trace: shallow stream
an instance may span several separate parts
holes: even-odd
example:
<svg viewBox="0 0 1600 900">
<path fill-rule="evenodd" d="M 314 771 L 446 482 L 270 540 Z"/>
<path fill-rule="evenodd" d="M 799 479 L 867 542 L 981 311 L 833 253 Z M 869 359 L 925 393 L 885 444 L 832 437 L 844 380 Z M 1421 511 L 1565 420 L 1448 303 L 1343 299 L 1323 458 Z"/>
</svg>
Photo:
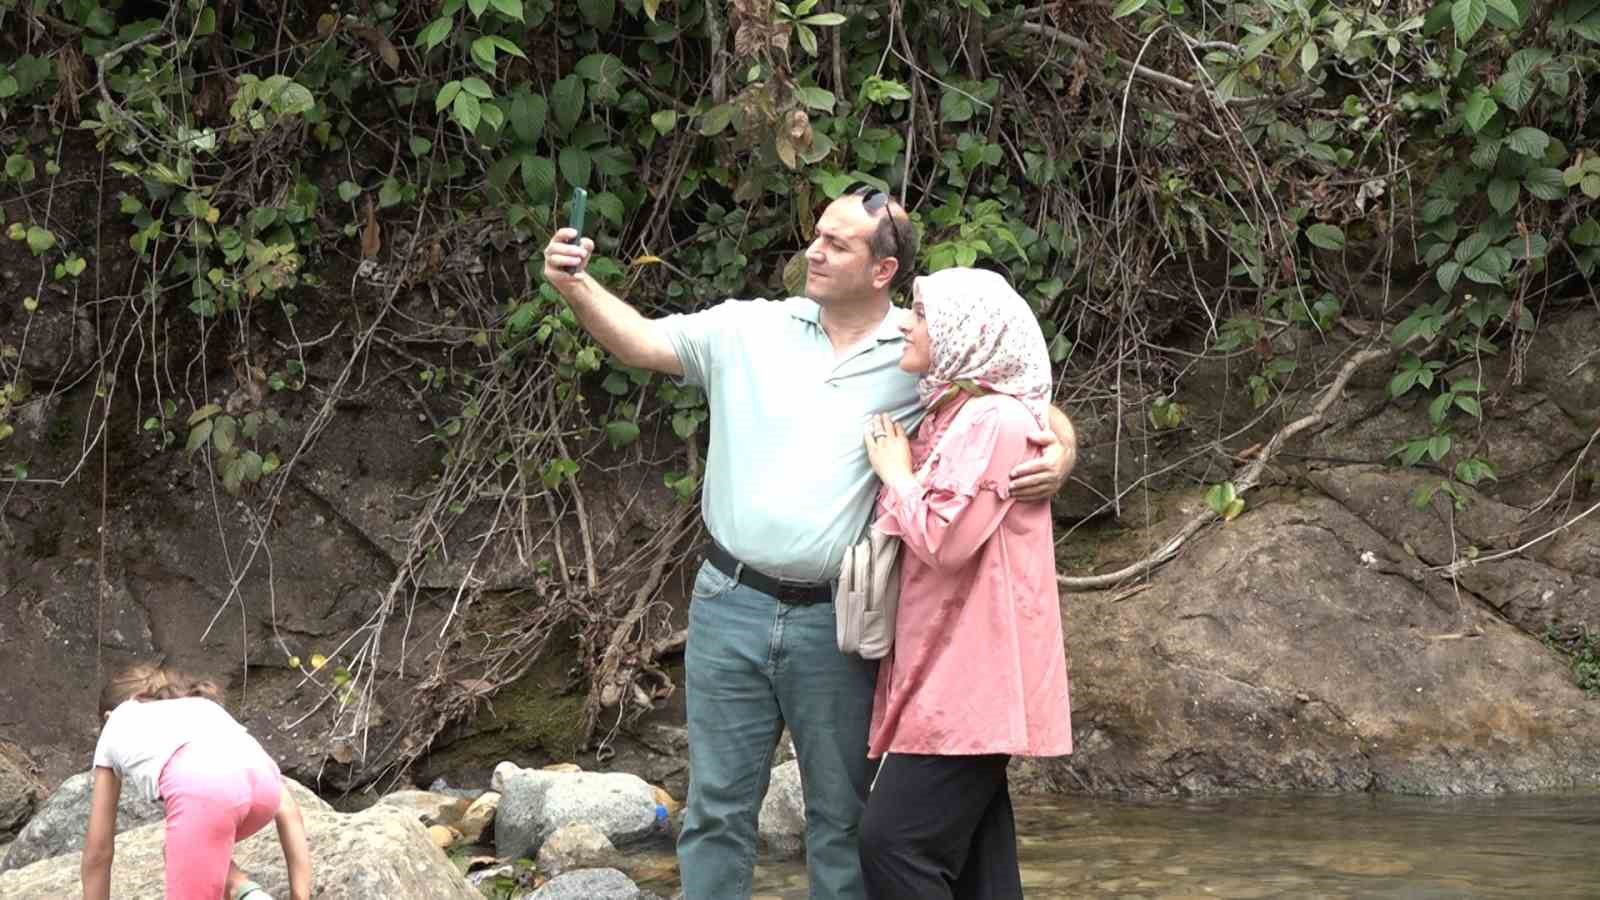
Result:
<svg viewBox="0 0 1600 900">
<path fill-rule="evenodd" d="M 1134 802 L 1067 798 L 1022 800 L 1017 812 L 1023 881 L 1028 900 L 1088 897 L 1181 898 L 1267 898 L 1290 897 L 1429 898 L 1490 897 L 1521 898 L 1600 897 L 1600 796 L 1441 799 L 1386 796 L 1333 797 Z M 757 900 L 804 900 L 808 896 L 802 863 L 767 863 L 757 868 Z M 669 897 L 677 886 L 663 874 L 663 879 L 644 885 Z"/>
</svg>

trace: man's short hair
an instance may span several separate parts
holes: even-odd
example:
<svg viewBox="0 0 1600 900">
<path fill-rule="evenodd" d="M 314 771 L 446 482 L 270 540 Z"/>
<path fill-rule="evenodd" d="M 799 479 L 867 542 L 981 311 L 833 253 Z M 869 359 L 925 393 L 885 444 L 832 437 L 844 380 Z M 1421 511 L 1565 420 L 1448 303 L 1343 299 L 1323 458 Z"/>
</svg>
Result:
<svg viewBox="0 0 1600 900">
<path fill-rule="evenodd" d="M 918 235 L 905 209 L 896 199 L 886 192 L 867 184 L 860 184 L 847 191 L 846 196 L 860 197 L 865 210 L 877 220 L 877 225 L 869 240 L 869 249 L 875 259 L 897 258 L 898 266 L 890 287 L 903 286 L 911 278 L 916 262 L 918 250 Z"/>
</svg>

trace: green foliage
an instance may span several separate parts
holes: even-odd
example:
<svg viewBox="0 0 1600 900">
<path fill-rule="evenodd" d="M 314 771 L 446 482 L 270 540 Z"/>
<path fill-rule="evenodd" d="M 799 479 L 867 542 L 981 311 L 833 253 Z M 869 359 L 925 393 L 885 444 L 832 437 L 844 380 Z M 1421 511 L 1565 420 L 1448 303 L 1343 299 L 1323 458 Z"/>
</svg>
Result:
<svg viewBox="0 0 1600 900">
<path fill-rule="evenodd" d="M 1258 410 L 1274 405 L 1298 375 L 1294 357 L 1272 352 L 1284 330 L 1324 340 L 1345 320 L 1350 285 L 1334 265 L 1362 266 L 1389 239 L 1412 248 L 1431 288 L 1381 322 L 1398 353 L 1388 392 L 1426 427 L 1393 452 L 1398 463 L 1436 467 L 1449 485 L 1479 485 L 1495 476 L 1472 434 L 1486 412 L 1478 365 L 1536 326 L 1531 286 L 1583 282 L 1600 264 L 1600 164 L 1584 80 L 1600 67 L 1600 7 L 1589 0 L 1557 2 L 1536 29 L 1522 0 L 1443 0 L 1428 7 L 1277 0 L 1232 6 L 1120 0 L 1108 9 L 1123 38 L 1084 28 L 1065 41 L 1021 0 L 960 0 L 952 4 L 658 2 L 654 0 L 399 0 L 324 13 L 290 5 L 282 16 L 201 0 L 141 12 L 104 0 L 0 2 L 8 26 L 36 13 L 63 24 L 0 67 L 0 115 L 54 119 L 95 138 L 129 241 L 149 279 L 136 302 L 209 333 L 245 335 L 264 319 L 294 323 L 305 285 L 349 280 L 340 261 L 359 260 L 359 278 L 399 273 L 408 290 L 435 287 L 401 240 L 421 226 L 420 254 L 450 255 L 474 223 L 490 223 L 496 253 L 527 256 L 527 282 L 496 280 L 496 297 L 461 300 L 450 328 L 474 361 L 416 364 L 407 382 L 431 396 L 482 409 L 497 375 L 548 362 L 560 402 L 581 405 L 585 427 L 569 451 L 505 465 L 557 491 L 579 479 L 588 453 L 639 454 L 651 439 L 703 440 L 705 398 L 609 361 L 539 278 L 538 253 L 574 185 L 591 191 L 592 273 L 654 315 L 692 308 L 702 299 L 794 291 L 819 206 L 857 181 L 904 194 L 922 241 L 921 270 L 979 264 L 1003 270 L 1037 311 L 1056 365 L 1099 372 L 1152 313 L 1196 332 L 1216 326 L 1215 352 L 1250 360 L 1238 383 Z M 152 438 L 175 444 L 174 432 L 222 461 L 217 475 L 240 490 L 271 472 L 214 415 L 179 430 L 172 411 L 147 409 Z M 88 277 L 87 243 L 31 204 L 6 232 L 60 284 Z M 29 192 L 59 176 L 53 149 L 8 139 L 0 185 Z M 304 389 L 314 376 L 292 357 L 265 365 L 266 403 Z M 448 412 L 435 425 L 448 463 L 474 433 L 473 417 Z M 1152 428 L 1179 427 L 1185 408 L 1170 400 L 1150 404 Z M 686 499 L 698 491 L 698 473 L 680 465 L 667 484 Z M 1148 37 L 1137 72 L 1117 54 Z"/>
</svg>

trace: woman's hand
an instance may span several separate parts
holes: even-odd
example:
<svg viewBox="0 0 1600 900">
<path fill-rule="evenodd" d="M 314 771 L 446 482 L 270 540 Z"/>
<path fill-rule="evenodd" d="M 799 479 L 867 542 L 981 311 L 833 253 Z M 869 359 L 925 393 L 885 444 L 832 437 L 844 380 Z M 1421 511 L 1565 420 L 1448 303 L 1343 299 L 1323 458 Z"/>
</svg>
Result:
<svg viewBox="0 0 1600 900">
<path fill-rule="evenodd" d="M 871 466 L 882 482 L 889 487 L 915 485 L 915 479 L 912 468 L 909 440 L 904 429 L 885 413 L 869 417 L 864 436 L 864 442 Z"/>
</svg>

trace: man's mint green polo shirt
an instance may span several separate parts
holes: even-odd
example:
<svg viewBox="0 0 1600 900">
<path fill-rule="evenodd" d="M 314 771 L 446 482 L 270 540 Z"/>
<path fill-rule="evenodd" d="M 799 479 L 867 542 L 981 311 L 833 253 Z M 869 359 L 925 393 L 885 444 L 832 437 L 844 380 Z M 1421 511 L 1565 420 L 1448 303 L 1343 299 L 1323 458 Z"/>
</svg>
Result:
<svg viewBox="0 0 1600 900">
<path fill-rule="evenodd" d="M 836 354 L 820 323 L 820 307 L 810 299 L 795 297 L 784 300 L 729 300 L 703 312 L 668 316 L 655 321 L 672 344 L 685 373 L 683 382 L 701 387 L 708 396 L 710 431 L 703 484 L 702 511 L 712 537 L 744 564 L 770 576 L 813 583 L 836 578 L 845 550 L 860 538 L 880 487 L 862 445 L 866 422 L 872 414 L 889 413 L 908 430 L 922 417 L 915 377 L 897 368 L 905 340 L 896 327 L 904 311 L 893 307 L 875 333 L 842 355 Z"/>
</svg>

